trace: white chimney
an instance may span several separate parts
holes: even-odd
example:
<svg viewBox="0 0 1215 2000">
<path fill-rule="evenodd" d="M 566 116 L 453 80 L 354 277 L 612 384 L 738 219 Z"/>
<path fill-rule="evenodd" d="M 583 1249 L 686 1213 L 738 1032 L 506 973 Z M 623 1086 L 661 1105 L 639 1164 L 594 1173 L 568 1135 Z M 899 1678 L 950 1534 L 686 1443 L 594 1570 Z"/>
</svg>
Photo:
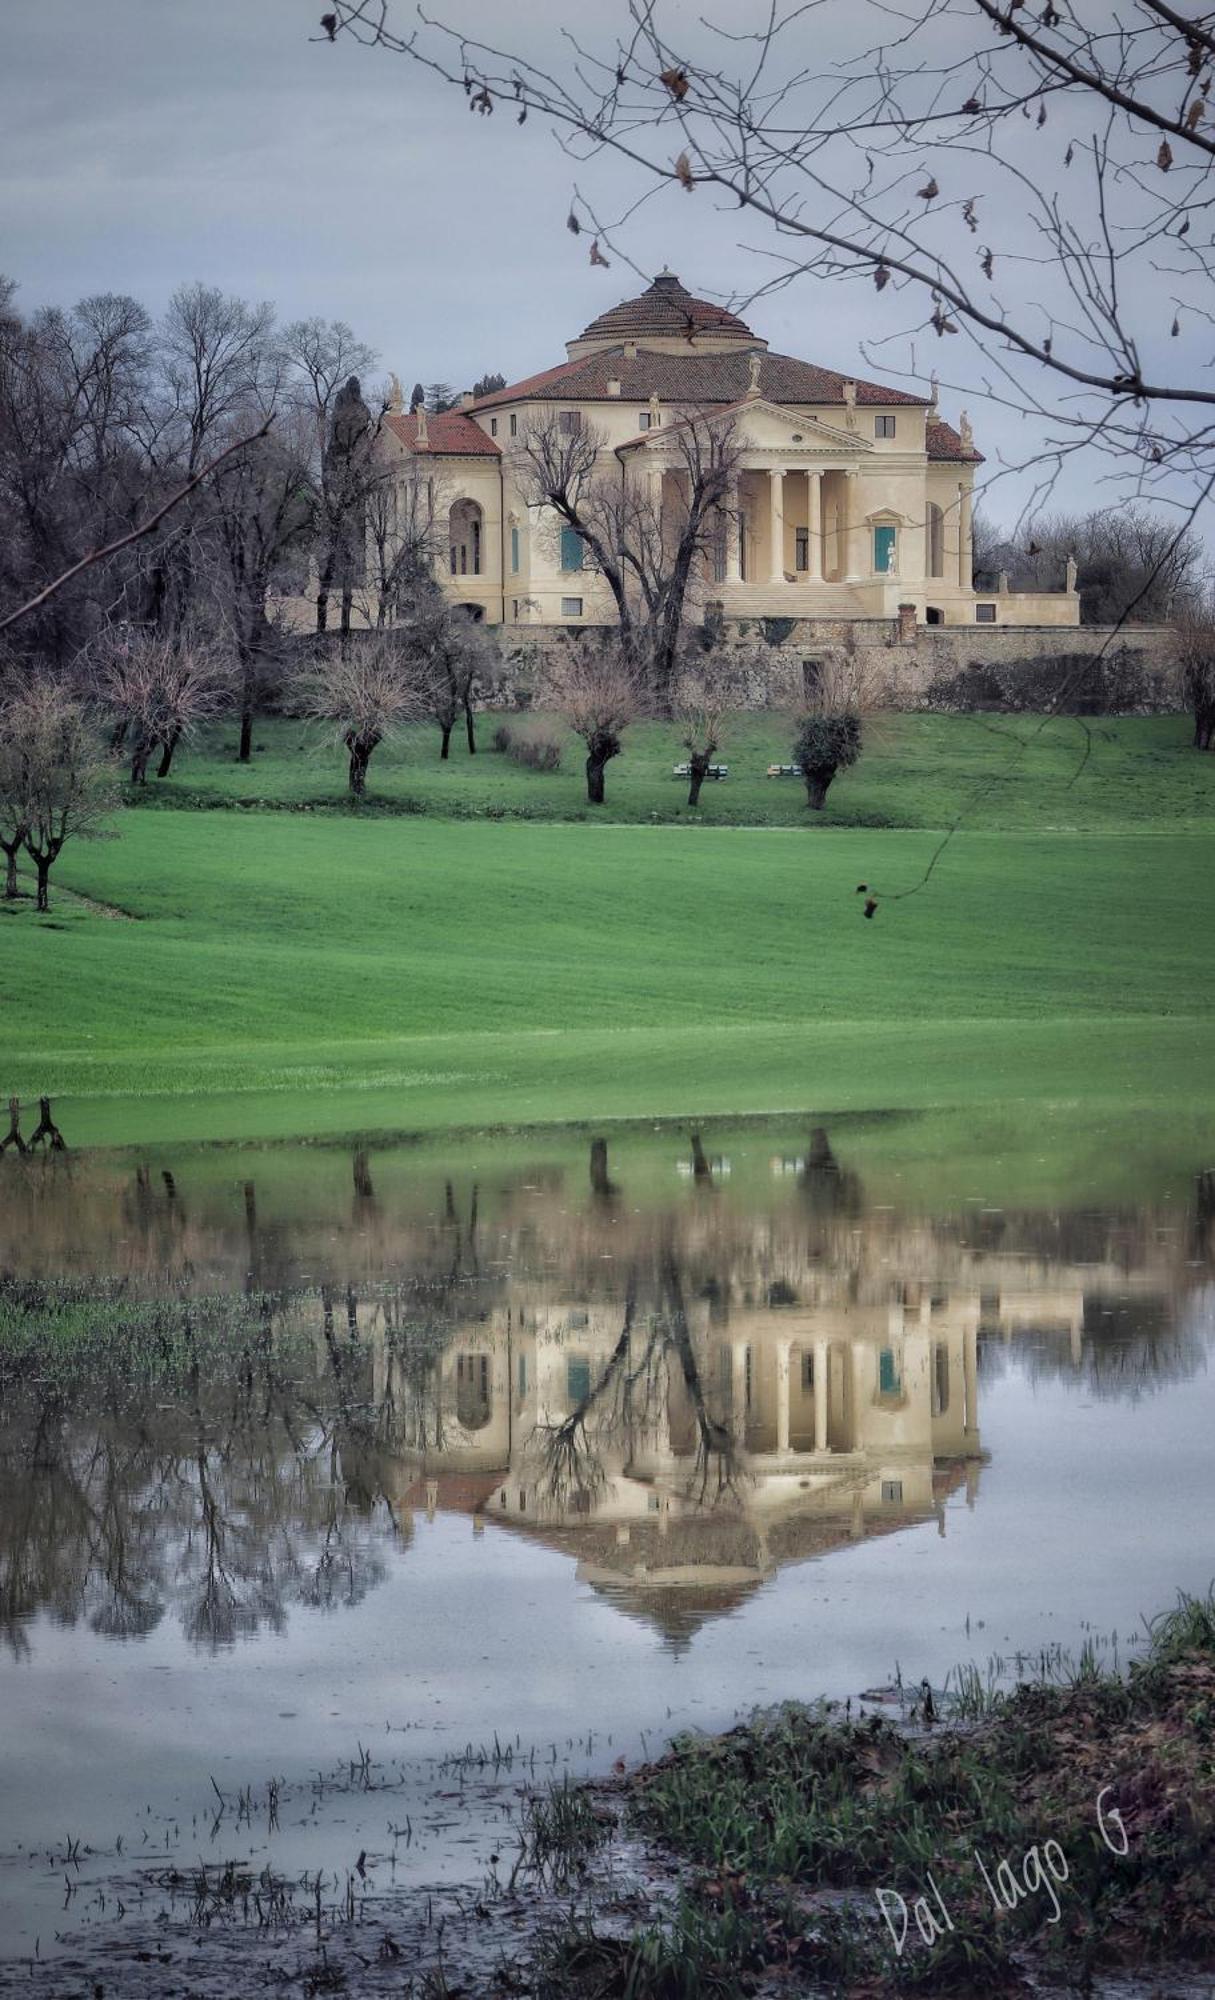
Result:
<svg viewBox="0 0 1215 2000">
<path fill-rule="evenodd" d="M 606 385 L 606 392 L 609 397 L 618 397 L 621 395 L 622 385 L 619 378 L 609 378 Z"/>
</svg>

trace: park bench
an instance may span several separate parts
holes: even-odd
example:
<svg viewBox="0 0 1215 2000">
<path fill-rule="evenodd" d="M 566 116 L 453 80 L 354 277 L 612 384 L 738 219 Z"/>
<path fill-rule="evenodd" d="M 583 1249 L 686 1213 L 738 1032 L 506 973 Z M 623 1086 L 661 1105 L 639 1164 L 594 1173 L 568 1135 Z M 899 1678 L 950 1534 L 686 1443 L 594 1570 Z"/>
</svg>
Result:
<svg viewBox="0 0 1215 2000">
<path fill-rule="evenodd" d="M 724 780 L 729 776 L 729 764 L 710 764 L 707 769 L 706 775 L 709 779 Z M 673 769 L 673 775 L 677 778 L 688 779 L 691 775 L 691 768 L 688 762 L 674 764 Z"/>
<path fill-rule="evenodd" d="M 791 777 L 803 777 L 802 766 L 795 764 L 787 764 L 773 763 L 768 766 L 766 775 L 770 778 Z"/>
</svg>

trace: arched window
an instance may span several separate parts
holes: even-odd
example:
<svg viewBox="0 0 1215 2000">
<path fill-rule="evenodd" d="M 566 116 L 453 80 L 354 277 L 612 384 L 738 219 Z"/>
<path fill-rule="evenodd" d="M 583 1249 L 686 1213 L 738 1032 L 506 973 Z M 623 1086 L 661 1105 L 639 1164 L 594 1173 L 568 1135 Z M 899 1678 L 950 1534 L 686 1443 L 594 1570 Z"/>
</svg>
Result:
<svg viewBox="0 0 1215 2000">
<path fill-rule="evenodd" d="M 942 510 L 937 504 L 929 502 L 927 508 L 928 571 L 929 577 L 940 578 L 944 576 L 944 522 Z"/>
<path fill-rule="evenodd" d="M 452 575 L 480 575 L 482 566 L 482 509 L 475 500 L 463 498 L 452 504 L 449 517 L 450 566 Z"/>
<path fill-rule="evenodd" d="M 489 1422 L 492 1404 L 489 1374 L 489 1355 L 484 1353 L 460 1353 L 457 1358 L 457 1420 L 461 1428 L 468 1430 L 479 1430 Z"/>
</svg>

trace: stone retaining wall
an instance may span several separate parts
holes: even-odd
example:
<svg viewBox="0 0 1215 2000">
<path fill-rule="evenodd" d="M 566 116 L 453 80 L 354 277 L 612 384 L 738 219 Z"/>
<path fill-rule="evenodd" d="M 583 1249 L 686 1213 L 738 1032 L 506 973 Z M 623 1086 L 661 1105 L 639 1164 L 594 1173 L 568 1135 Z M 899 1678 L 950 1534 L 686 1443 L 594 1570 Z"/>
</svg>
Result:
<svg viewBox="0 0 1215 2000">
<path fill-rule="evenodd" d="M 1102 627 L 916 627 L 908 639 L 893 620 L 848 621 L 767 619 L 727 626 L 720 634 L 705 634 L 704 661 L 720 666 L 736 687 L 741 707 L 785 709 L 800 707 L 814 678 L 814 664 L 830 652 L 854 652 L 869 681 L 880 684 L 885 705 L 899 709 L 953 712 L 988 709 L 1141 714 L 1179 711 L 1185 707 L 1169 627 L 1128 626 L 1119 631 Z M 499 634 L 503 654 L 502 673 L 485 693 L 492 706 L 529 707 L 543 679 L 544 656 L 562 640 L 558 632 L 521 636 L 504 628 Z"/>
</svg>

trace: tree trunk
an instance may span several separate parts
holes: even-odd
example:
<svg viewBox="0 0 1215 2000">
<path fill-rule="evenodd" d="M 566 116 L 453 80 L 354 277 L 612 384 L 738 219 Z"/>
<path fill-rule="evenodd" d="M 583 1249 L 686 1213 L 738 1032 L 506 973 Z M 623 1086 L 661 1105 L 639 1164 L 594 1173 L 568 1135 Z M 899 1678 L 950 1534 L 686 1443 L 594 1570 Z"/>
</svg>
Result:
<svg viewBox="0 0 1215 2000">
<path fill-rule="evenodd" d="M 41 856 L 35 856 L 37 879 L 36 910 L 40 913 L 46 913 L 49 909 L 49 886 L 50 858 Z"/>
<path fill-rule="evenodd" d="M 121 719 L 115 725 L 110 736 L 110 748 L 115 752 L 122 747 L 127 733 L 128 723 L 126 719 Z"/>
<path fill-rule="evenodd" d="M 181 732 L 180 728 L 174 728 L 164 740 L 160 762 L 157 771 L 158 778 L 164 778 L 169 775 L 175 751 L 180 740 Z"/>
<path fill-rule="evenodd" d="M 589 803 L 602 804 L 605 800 L 605 764 L 620 751 L 620 740 L 614 732 L 608 729 L 599 728 L 591 731 L 586 740 L 588 753 L 586 761 L 587 795 Z"/>
<path fill-rule="evenodd" d="M 140 732 L 132 748 L 130 774 L 130 783 L 134 786 L 143 786 L 146 782 L 147 768 L 153 745 Z"/>
<path fill-rule="evenodd" d="M 698 806 L 702 786 L 708 772 L 710 756 L 706 754 L 691 753 L 689 764 L 690 779 L 688 801 L 690 807 Z"/>
<path fill-rule="evenodd" d="M 835 774 L 834 770 L 805 771 L 804 776 L 808 805 L 815 810 L 821 810 L 824 805 L 829 787 Z"/>
<path fill-rule="evenodd" d="M 371 755 L 378 739 L 371 740 L 348 733 L 345 740 L 349 751 L 348 783 L 350 792 L 356 799 L 361 800 L 365 793 L 367 771 Z"/>
<path fill-rule="evenodd" d="M 6 858 L 6 879 L 4 897 L 6 901 L 16 900 L 19 896 L 16 857 L 24 836 L 22 832 L 12 844 L 0 843 Z"/>
<path fill-rule="evenodd" d="M 441 724 L 441 759 L 446 762 L 449 758 L 451 733 L 453 724 Z"/>
<path fill-rule="evenodd" d="M 605 803 L 605 773 L 606 757 L 589 753 L 586 762 L 587 794 L 589 803 L 600 804 Z"/>
<path fill-rule="evenodd" d="M 475 723 L 474 714 L 470 700 L 466 697 L 464 703 L 464 713 L 466 728 L 467 747 L 469 755 L 475 755 L 477 750 L 475 734 Z"/>
<path fill-rule="evenodd" d="M 243 664 L 242 683 L 240 736 L 238 754 L 238 762 L 248 763 L 251 759 L 254 704 L 254 671 L 252 658 L 247 656 Z"/>
</svg>

